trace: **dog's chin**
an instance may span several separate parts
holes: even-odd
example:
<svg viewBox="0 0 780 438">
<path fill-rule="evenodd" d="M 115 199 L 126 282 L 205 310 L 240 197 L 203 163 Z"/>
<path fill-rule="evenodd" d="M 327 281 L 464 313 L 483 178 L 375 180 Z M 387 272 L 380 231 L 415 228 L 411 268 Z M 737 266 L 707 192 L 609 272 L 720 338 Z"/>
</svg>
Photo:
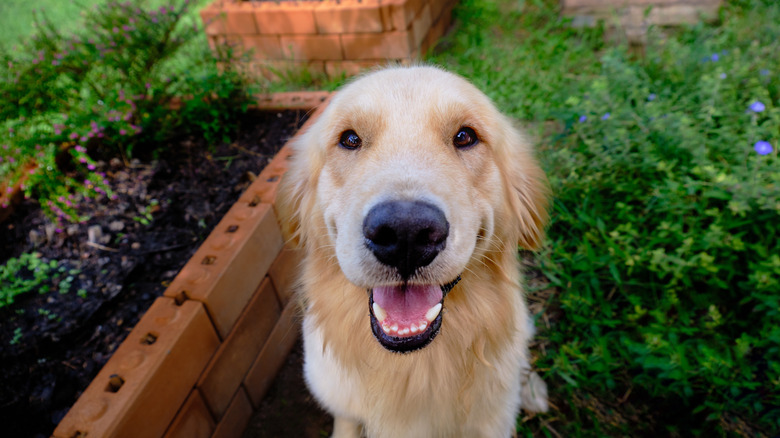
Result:
<svg viewBox="0 0 780 438">
<path fill-rule="evenodd" d="M 459 277 L 452 282 L 442 285 L 435 284 L 429 285 L 411 285 L 407 284 L 375 287 L 369 290 L 369 313 L 372 332 L 379 343 L 387 350 L 398 353 L 406 353 L 421 349 L 429 345 L 439 333 L 442 323 L 442 311 L 445 297 L 460 279 Z"/>
</svg>

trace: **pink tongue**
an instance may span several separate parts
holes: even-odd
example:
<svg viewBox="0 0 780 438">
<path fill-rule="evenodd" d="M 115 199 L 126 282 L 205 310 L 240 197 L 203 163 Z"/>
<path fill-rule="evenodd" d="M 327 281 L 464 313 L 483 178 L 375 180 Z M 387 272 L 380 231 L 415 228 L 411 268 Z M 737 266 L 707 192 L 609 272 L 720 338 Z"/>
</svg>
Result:
<svg viewBox="0 0 780 438">
<path fill-rule="evenodd" d="M 426 312 L 442 300 L 443 294 L 440 285 L 407 285 L 405 286 L 382 286 L 373 288 L 373 301 L 383 308 L 387 314 L 387 323 L 407 326 L 424 321 Z"/>
</svg>

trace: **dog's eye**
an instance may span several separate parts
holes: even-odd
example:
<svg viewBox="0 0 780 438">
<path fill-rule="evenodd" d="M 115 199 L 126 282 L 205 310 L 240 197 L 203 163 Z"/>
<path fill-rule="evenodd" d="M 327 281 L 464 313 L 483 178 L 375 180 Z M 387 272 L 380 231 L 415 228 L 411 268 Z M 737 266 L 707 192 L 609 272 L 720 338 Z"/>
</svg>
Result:
<svg viewBox="0 0 780 438">
<path fill-rule="evenodd" d="M 479 140 L 476 133 L 473 128 L 467 127 L 462 127 L 456 134 L 453 138 L 453 143 L 456 147 L 461 149 L 468 148 L 477 144 Z"/>
<path fill-rule="evenodd" d="M 342 133 L 339 141 L 339 145 L 343 148 L 350 150 L 354 150 L 360 148 L 362 144 L 362 140 L 360 138 L 353 130 L 347 130 Z"/>
</svg>

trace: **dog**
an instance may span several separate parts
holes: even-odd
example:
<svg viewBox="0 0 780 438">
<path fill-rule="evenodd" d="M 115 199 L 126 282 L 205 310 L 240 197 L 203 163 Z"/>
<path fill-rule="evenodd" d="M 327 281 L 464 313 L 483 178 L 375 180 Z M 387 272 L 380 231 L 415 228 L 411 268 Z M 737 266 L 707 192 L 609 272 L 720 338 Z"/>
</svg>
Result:
<svg viewBox="0 0 780 438">
<path fill-rule="evenodd" d="M 279 186 L 276 207 L 285 236 L 303 252 L 298 292 L 303 312 L 304 376 L 311 393 L 334 418 L 333 437 L 505 437 L 513 435 L 519 408 L 534 412 L 547 410 L 547 385 L 530 369 L 527 344 L 534 331 L 522 290 L 517 246 L 537 250 L 544 236 L 549 193 L 545 175 L 534 158 L 529 142 L 480 90 L 461 77 L 432 66 L 394 67 L 368 73 L 351 82 L 335 95 L 316 121 L 294 141 L 290 165 Z"/>
</svg>

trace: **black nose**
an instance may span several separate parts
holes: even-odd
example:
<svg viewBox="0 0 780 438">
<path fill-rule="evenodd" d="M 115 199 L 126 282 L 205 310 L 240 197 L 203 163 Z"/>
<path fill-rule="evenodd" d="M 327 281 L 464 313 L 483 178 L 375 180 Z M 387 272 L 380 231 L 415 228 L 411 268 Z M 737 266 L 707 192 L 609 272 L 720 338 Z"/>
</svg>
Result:
<svg viewBox="0 0 780 438">
<path fill-rule="evenodd" d="M 389 201 L 374 206 L 365 217 L 363 225 L 363 232 L 368 247 L 380 262 L 398 269 L 399 274 L 406 280 L 418 269 L 431 263 L 438 253 L 444 249 L 449 231 L 449 225 L 443 212 L 429 203 L 418 201 Z"/>
</svg>

